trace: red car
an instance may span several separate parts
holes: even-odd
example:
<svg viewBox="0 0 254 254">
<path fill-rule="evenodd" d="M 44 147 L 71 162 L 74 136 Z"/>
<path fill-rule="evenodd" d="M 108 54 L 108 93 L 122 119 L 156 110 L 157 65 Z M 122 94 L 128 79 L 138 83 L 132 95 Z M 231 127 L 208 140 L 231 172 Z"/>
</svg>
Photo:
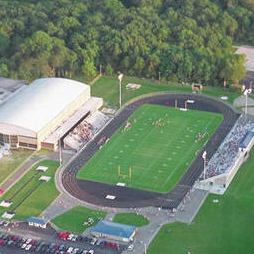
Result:
<svg viewBox="0 0 254 254">
<path fill-rule="evenodd" d="M 12 240 L 15 241 L 20 237 L 16 235 L 12 237 Z"/>
<path fill-rule="evenodd" d="M 58 232 L 58 237 L 61 238 L 62 238 L 65 233 L 64 232 L 60 232 L 59 234 Z"/>
<path fill-rule="evenodd" d="M 2 189 L 0 189 L 0 197 L 4 192 L 4 190 Z"/>
<path fill-rule="evenodd" d="M 57 244 L 54 246 L 55 250 L 59 250 L 58 249 L 60 246 L 60 244 Z"/>
<path fill-rule="evenodd" d="M 58 235 L 58 237 L 62 239 L 62 240 L 66 240 L 70 234 L 69 232 L 60 232 Z"/>
<path fill-rule="evenodd" d="M 3 239 L 0 240 L 0 245 L 2 245 L 5 240 Z"/>
</svg>

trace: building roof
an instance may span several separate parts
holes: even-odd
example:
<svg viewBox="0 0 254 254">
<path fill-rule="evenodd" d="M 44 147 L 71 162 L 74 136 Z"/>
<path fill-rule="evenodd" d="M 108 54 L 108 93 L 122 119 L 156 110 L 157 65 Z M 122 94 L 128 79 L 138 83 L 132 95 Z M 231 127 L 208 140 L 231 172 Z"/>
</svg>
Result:
<svg viewBox="0 0 254 254">
<path fill-rule="evenodd" d="M 249 133 L 248 131 L 242 139 L 239 146 L 241 148 L 247 148 L 247 147 L 253 138 L 254 137 L 254 133 L 253 131 L 249 131 Z"/>
<path fill-rule="evenodd" d="M 27 222 L 34 223 L 38 224 L 43 225 L 47 224 L 47 221 L 38 217 L 31 217 L 27 219 Z"/>
<path fill-rule="evenodd" d="M 25 85 L 27 85 L 27 83 L 25 81 L 21 80 L 12 79 L 1 77 L 0 78 L 0 104 L 7 100 L 12 96 L 20 89 Z"/>
<path fill-rule="evenodd" d="M 59 78 L 45 78 L 41 79 L 37 79 L 28 86 L 26 86 L 18 93 L 17 93 L 1 105 L 0 110 L 0 133 L 2 123 L 4 131 L 7 131 L 6 125 L 21 127 L 23 129 L 37 133 L 44 127 L 69 105 L 72 102 L 76 100 L 78 96 L 79 96 L 87 90 L 90 94 L 90 88 L 89 86 L 79 82 L 67 79 Z M 15 134 L 13 133 L 4 133 L 7 134 Z"/>
<path fill-rule="evenodd" d="M 127 238 L 129 239 L 132 235 L 136 228 L 135 226 L 131 226 L 129 225 L 112 222 L 103 220 L 101 220 L 93 227 L 92 232 L 93 232 L 110 235 L 119 237 L 123 238 Z"/>
</svg>

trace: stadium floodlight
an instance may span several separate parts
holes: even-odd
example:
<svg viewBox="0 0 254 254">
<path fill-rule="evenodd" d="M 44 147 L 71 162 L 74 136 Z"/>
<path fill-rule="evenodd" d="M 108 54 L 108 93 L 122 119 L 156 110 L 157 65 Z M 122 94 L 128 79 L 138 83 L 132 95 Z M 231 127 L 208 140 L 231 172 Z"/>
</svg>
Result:
<svg viewBox="0 0 254 254">
<path fill-rule="evenodd" d="M 62 164 L 62 156 L 61 141 L 61 136 L 62 132 L 60 131 L 56 131 L 56 132 L 58 136 L 58 143 L 59 157 L 59 163 L 61 167 Z"/>
<path fill-rule="evenodd" d="M 119 81 L 119 108 L 121 108 L 122 101 L 121 94 L 121 83 L 123 78 L 123 74 L 121 72 L 118 77 Z"/>
<path fill-rule="evenodd" d="M 243 94 L 245 97 L 245 115 L 247 115 L 248 100 L 248 94 L 251 94 L 252 93 L 252 89 L 251 88 L 249 89 L 245 89 L 243 93 Z"/>
<path fill-rule="evenodd" d="M 203 160 L 204 164 L 204 181 L 206 178 L 206 159 L 207 153 L 205 150 L 202 155 Z"/>
</svg>

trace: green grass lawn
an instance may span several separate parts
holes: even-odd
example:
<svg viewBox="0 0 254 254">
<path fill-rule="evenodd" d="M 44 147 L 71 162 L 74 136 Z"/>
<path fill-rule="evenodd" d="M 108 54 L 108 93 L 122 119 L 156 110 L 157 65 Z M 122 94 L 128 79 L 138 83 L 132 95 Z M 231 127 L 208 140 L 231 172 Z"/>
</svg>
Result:
<svg viewBox="0 0 254 254">
<path fill-rule="evenodd" d="M 200 254 L 213 254 L 215 253 L 232 254 L 253 253 L 254 247 L 253 235 L 254 229 L 254 222 L 253 218 L 254 214 L 254 176 L 253 172 L 254 166 L 254 150 L 252 150 L 252 154 L 246 163 L 242 166 L 229 188 L 223 196 L 215 195 L 209 195 L 193 223 L 189 226 L 182 223 L 175 223 L 164 226 L 150 245 L 148 253 L 153 254 L 169 253 L 184 254 L 191 249 L 191 253 Z M 214 198 L 218 199 L 220 203 L 213 203 Z"/>
<path fill-rule="evenodd" d="M 12 155 L 8 156 L 4 156 L 4 157 L 0 159 L 0 173 L 1 171 L 0 178 L 0 184 L 10 175 L 33 153 L 33 151 L 29 150 L 22 149 L 18 149 L 16 150 L 12 150 Z"/>
<path fill-rule="evenodd" d="M 139 79 L 131 78 L 124 78 L 122 84 L 122 102 L 124 103 L 134 98 L 145 94 L 163 92 L 178 92 L 185 93 L 183 92 L 191 93 L 191 86 L 183 86 L 171 84 L 160 83 L 155 81 L 151 81 Z M 102 97 L 104 100 L 104 105 L 110 107 L 115 108 L 119 108 L 119 82 L 117 78 L 111 77 L 102 77 L 96 82 L 95 82 L 91 88 L 92 95 L 95 96 Z M 222 96 L 228 96 L 228 102 L 232 104 L 235 98 L 239 97 L 239 92 L 236 90 L 223 90 L 222 88 L 210 87 L 205 87 L 203 93 L 204 94 L 214 97 L 219 98 Z M 126 89 L 126 85 L 129 83 L 141 84 L 141 88 L 134 90 Z"/>
<path fill-rule="evenodd" d="M 127 213 L 119 213 L 115 215 L 113 221 L 119 223 L 121 223 L 138 227 L 144 226 L 149 224 L 149 220 L 142 215 L 141 214 Z"/>
<path fill-rule="evenodd" d="M 31 168 L 31 170 L 23 176 L 21 180 L 16 183 L 12 188 L 1 197 L 0 202 L 3 200 L 9 200 L 17 190 L 18 190 L 33 176 L 35 177 L 12 199 L 13 203 L 9 208 L 0 207 L 0 214 L 2 214 L 6 211 L 10 211 L 14 208 L 16 204 L 20 202 L 26 195 L 30 191 L 38 184 L 38 180 L 42 175 L 46 176 L 50 176 L 51 178 L 49 182 L 44 182 L 23 202 L 15 211 L 15 215 L 14 220 L 24 220 L 31 216 L 39 216 L 47 207 L 58 195 L 59 193 L 55 186 L 54 178 L 56 170 L 60 164 L 54 161 L 48 160 L 44 161 L 40 162 Z M 36 168 L 41 165 L 49 167 L 45 173 L 41 172 L 35 176 L 36 172 Z"/>
<path fill-rule="evenodd" d="M 56 225 L 60 230 L 67 231 L 75 234 L 79 234 L 83 233 L 86 228 L 93 226 L 98 222 L 100 218 L 104 218 L 106 215 L 106 213 L 101 211 L 88 209 L 88 208 L 80 206 L 78 206 L 58 216 L 52 220 L 52 223 Z M 88 222 L 88 218 L 93 218 L 94 222 L 93 224 L 88 225 L 84 225 L 84 222 Z"/>
<path fill-rule="evenodd" d="M 127 186 L 137 188 L 159 192 L 167 192 L 175 186 L 195 157 L 196 151 L 201 149 L 203 145 L 221 122 L 223 116 L 219 114 L 193 110 L 183 111 L 170 107 L 146 104 L 137 110 L 128 121 L 132 123 L 132 127 L 126 131 L 123 130 L 125 125 L 120 128 L 111 138 L 79 172 L 77 178 L 101 182 L 113 183 L 124 182 Z M 198 133 L 205 133 L 206 129 L 209 134 L 199 142 L 194 142 Z M 131 167 L 131 178 L 118 175 L 118 167 L 120 164 L 121 175 L 128 175 L 130 165 Z M 156 126 L 156 120 L 166 126 Z"/>
</svg>

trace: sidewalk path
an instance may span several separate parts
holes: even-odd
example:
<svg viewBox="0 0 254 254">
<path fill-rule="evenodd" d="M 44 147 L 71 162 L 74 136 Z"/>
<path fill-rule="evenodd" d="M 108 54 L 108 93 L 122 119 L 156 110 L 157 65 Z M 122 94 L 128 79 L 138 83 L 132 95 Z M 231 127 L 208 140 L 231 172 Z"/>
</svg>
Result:
<svg viewBox="0 0 254 254">
<path fill-rule="evenodd" d="M 16 182 L 17 182 L 29 171 L 31 167 L 40 161 L 44 159 L 42 158 L 36 157 L 38 158 L 30 158 L 30 160 L 28 161 L 18 170 L 8 179 L 3 183 L 1 185 L 1 189 L 4 189 L 6 193 Z"/>
</svg>

